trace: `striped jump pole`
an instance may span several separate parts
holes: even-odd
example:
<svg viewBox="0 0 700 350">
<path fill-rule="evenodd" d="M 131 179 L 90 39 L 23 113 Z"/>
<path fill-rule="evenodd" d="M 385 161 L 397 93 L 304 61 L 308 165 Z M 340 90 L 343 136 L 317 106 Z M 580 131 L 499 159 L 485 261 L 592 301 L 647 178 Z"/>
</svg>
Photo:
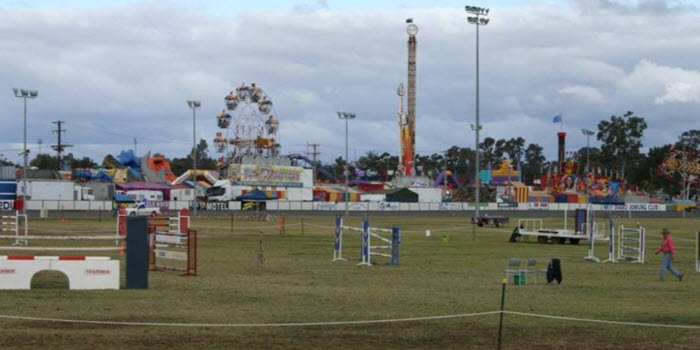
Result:
<svg viewBox="0 0 700 350">
<path fill-rule="evenodd" d="M 348 261 L 342 257 L 342 244 L 343 230 L 342 225 L 343 227 L 343 220 L 341 215 L 337 215 L 335 221 L 335 231 L 334 252 L 332 261 Z"/>
<path fill-rule="evenodd" d="M 608 223 L 610 235 L 609 233 L 608 252 L 608 259 L 603 261 L 604 262 L 610 262 L 614 263 L 617 262 L 615 255 L 616 243 L 616 235 L 614 223 L 614 222 L 611 216 Z"/>
</svg>

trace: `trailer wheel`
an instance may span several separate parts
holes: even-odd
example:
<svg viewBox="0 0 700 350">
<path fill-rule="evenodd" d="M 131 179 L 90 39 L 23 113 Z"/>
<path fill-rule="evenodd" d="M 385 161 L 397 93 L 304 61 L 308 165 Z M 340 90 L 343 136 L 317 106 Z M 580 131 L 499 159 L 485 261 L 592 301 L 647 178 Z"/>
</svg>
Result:
<svg viewBox="0 0 700 350">
<path fill-rule="evenodd" d="M 537 238 L 537 242 L 540 243 L 547 243 L 548 241 L 547 237 L 545 236 L 538 236 Z"/>
<path fill-rule="evenodd" d="M 560 237 L 554 237 L 553 239 L 552 237 L 553 243 L 558 244 L 564 244 L 566 242 L 566 238 Z"/>
<path fill-rule="evenodd" d="M 578 245 L 580 241 L 580 239 L 576 238 L 570 238 L 569 240 L 571 244 L 576 245 Z"/>
</svg>

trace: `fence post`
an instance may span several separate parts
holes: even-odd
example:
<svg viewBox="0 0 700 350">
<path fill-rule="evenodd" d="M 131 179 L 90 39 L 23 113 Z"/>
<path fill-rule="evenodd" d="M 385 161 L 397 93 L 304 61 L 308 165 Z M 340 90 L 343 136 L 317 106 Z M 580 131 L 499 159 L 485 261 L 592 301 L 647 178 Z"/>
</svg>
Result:
<svg viewBox="0 0 700 350">
<path fill-rule="evenodd" d="M 302 215 L 301 220 L 301 235 L 304 236 L 304 218 Z"/>
<path fill-rule="evenodd" d="M 502 337 L 502 331 L 504 312 L 505 291 L 506 289 L 507 279 L 503 277 L 502 282 L 502 294 L 500 312 L 499 322 L 498 339 L 498 344 L 497 349 L 499 350 L 501 349 Z"/>
</svg>

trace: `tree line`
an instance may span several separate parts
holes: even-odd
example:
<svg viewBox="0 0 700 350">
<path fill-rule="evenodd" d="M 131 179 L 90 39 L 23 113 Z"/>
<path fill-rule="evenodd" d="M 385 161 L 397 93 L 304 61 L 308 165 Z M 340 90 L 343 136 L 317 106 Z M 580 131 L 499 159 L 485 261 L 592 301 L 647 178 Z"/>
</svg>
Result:
<svg viewBox="0 0 700 350">
<path fill-rule="evenodd" d="M 651 191 L 662 190 L 670 194 L 678 194 L 681 185 L 656 171 L 671 147 L 676 146 L 700 154 L 700 129 L 691 129 L 680 134 L 676 142 L 649 148 L 646 154 L 642 152 L 644 134 L 648 127 L 644 118 L 629 111 L 620 115 L 614 115 L 598 123 L 594 137 L 600 143 L 600 147 L 581 147 L 571 155 L 569 159 L 578 163 L 578 173 L 584 173 L 589 158 L 591 171 L 600 171 L 609 176 L 624 179 L 643 190 Z M 481 169 L 486 169 L 489 163 L 496 169 L 503 158 L 509 159 L 514 166 L 520 166 L 525 184 L 531 184 L 539 175 L 555 172 L 558 167 L 557 160 L 547 160 L 542 146 L 535 142 L 529 143 L 522 137 L 506 139 L 496 139 L 487 136 L 479 145 Z M 400 163 L 398 155 L 370 151 L 351 164 L 341 157 L 336 158 L 332 164 L 316 164 L 318 181 L 338 182 L 345 177 L 346 165 L 351 180 L 359 177 L 378 180 L 389 180 Z M 451 170 L 461 184 L 467 184 L 473 180 L 475 171 L 475 152 L 473 148 L 454 145 L 441 152 L 430 154 L 416 154 L 416 168 L 421 169 L 420 173 L 434 179 L 445 169 Z M 198 169 L 215 170 L 217 161 L 209 156 L 209 148 L 206 140 L 201 139 L 196 148 Z M 56 156 L 43 153 L 35 156 L 29 165 L 41 169 L 58 169 L 58 160 Z M 193 149 L 185 157 L 169 159 L 172 171 L 178 175 L 191 168 L 193 161 Z M 77 158 L 69 154 L 63 157 L 69 159 L 72 168 L 93 168 L 101 166 L 88 157 Z"/>
</svg>

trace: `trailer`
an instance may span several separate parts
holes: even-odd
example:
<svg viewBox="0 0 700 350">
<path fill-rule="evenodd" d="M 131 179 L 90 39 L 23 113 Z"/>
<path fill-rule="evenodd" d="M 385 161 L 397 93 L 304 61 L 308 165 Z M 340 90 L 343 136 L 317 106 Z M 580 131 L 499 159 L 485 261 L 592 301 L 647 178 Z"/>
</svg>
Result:
<svg viewBox="0 0 700 350">
<path fill-rule="evenodd" d="M 482 227 L 485 225 L 493 225 L 496 227 L 500 227 L 505 224 L 509 223 L 509 217 L 501 216 L 480 216 L 478 217 L 472 217 L 471 220 L 472 224 L 476 224 L 477 226 Z"/>
<path fill-rule="evenodd" d="M 550 243 L 563 244 L 568 242 L 576 246 L 582 240 L 589 240 L 585 223 L 580 231 L 572 230 L 566 228 L 562 229 L 542 228 L 542 219 L 519 219 L 517 228 L 514 234 L 516 238 L 515 241 L 522 242 L 527 242 L 533 237 L 539 243 Z M 609 237 L 604 232 L 604 224 L 601 223 L 602 227 L 596 230 L 595 240 L 606 241 Z"/>
</svg>

